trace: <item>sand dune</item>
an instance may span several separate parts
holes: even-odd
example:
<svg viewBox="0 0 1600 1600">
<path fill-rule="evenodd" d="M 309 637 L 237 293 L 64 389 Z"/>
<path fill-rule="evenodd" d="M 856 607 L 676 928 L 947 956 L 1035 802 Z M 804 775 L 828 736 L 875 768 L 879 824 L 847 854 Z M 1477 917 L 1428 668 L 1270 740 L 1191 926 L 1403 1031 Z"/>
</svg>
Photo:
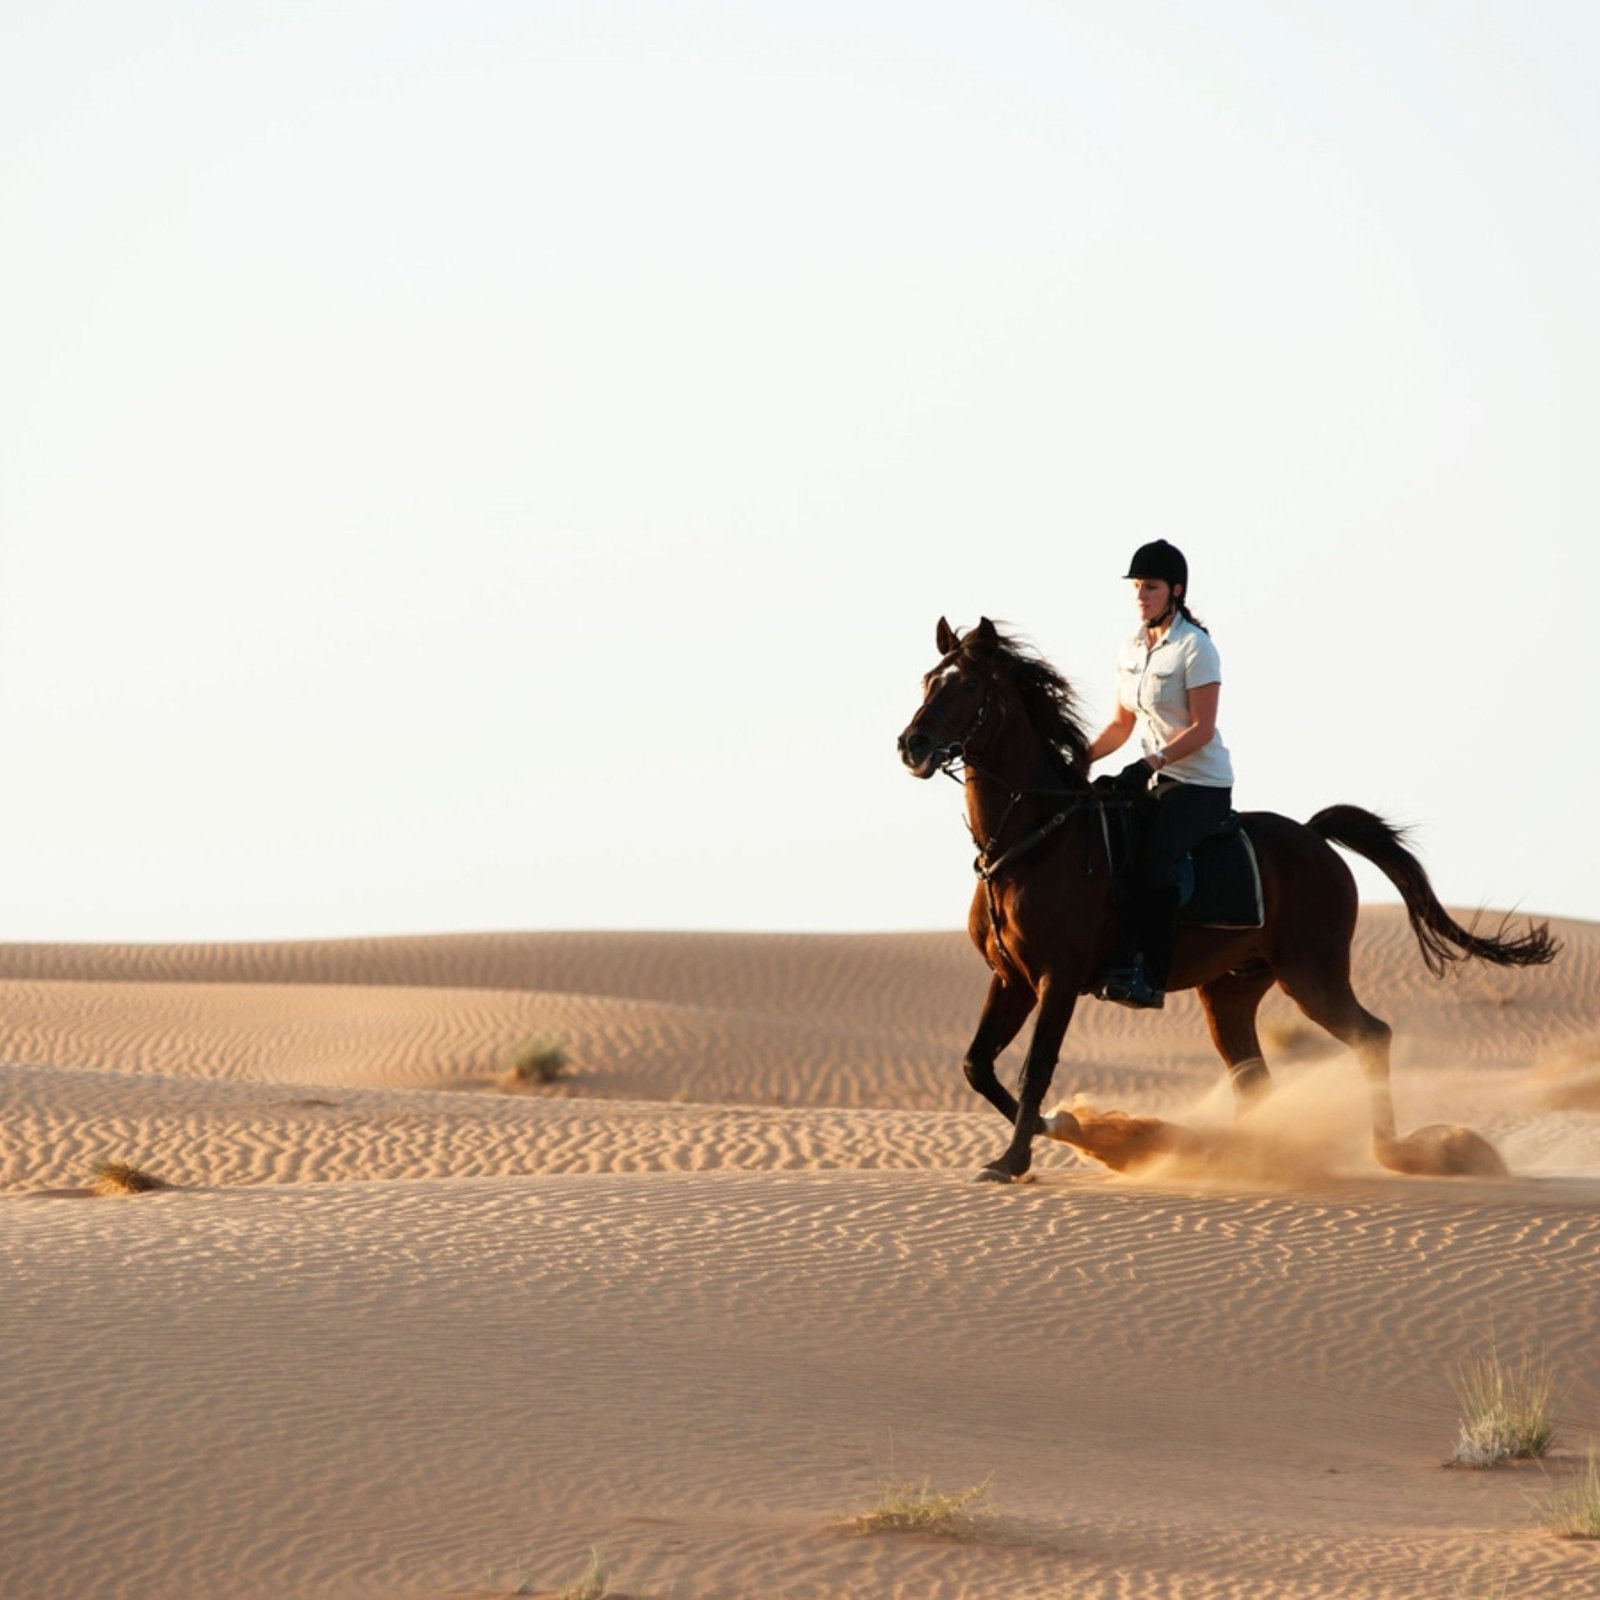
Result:
<svg viewBox="0 0 1600 1600">
<path fill-rule="evenodd" d="M 1373 1163 L 1358 1070 L 1271 1001 L 1265 1032 L 1280 1088 L 1240 1125 L 1191 997 L 1152 1017 L 1085 1003 L 1073 1025 L 1057 1091 L 1183 1127 L 1200 1157 L 1121 1178 L 1059 1144 L 1040 1145 L 1037 1183 L 1003 1190 L 966 1181 L 1006 1132 L 958 1072 L 985 976 L 962 936 L 476 935 L 230 946 L 0 947 L 0 1204 L 6 1285 L 0 1319 L 0 1596 L 489 1596 L 563 1589 L 603 1545 L 614 1591 L 644 1597 L 1240 1597 L 1600 1595 L 1600 1552 L 1541 1532 L 1526 1496 L 1600 1434 L 1600 1097 L 1594 1094 L 1600 927 L 1561 924 L 1567 953 L 1548 971 L 1430 979 L 1397 911 L 1364 913 L 1356 984 L 1397 1029 L 1395 1093 L 1402 1124 L 1466 1123 L 1506 1158 L 1509 1177 L 1406 1178 Z M 1554 1463 L 1485 1473 L 1439 1470 L 1455 1436 L 1451 1367 L 1490 1329 L 1508 1348 L 1536 1339 L 1568 1388 Z M 975 1538 L 849 1532 L 888 1475 L 953 1490 L 993 1478 Z M 532 1036 L 560 1036 L 572 1075 L 533 1093 L 502 1092 L 508 1052 Z M 174 1187 L 129 1199 L 80 1196 L 96 1160 L 131 1160 Z"/>
</svg>

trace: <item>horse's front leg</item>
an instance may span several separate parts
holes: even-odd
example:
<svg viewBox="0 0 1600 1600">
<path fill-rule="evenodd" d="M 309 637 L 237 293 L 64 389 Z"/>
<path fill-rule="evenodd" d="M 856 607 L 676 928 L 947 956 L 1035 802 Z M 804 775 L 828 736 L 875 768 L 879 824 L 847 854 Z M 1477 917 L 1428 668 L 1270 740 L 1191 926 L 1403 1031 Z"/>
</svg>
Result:
<svg viewBox="0 0 1600 1600">
<path fill-rule="evenodd" d="M 1008 982 L 997 973 L 992 978 L 976 1032 L 963 1060 L 963 1071 L 970 1086 L 997 1108 L 1008 1123 L 1015 1123 L 1018 1101 L 999 1081 L 995 1069 L 997 1058 L 1014 1039 L 1036 1004 L 1035 991 L 1018 975 Z"/>
<path fill-rule="evenodd" d="M 1077 993 L 1075 985 L 1046 975 L 1038 990 L 1039 1012 L 1022 1070 L 1012 1141 L 1003 1155 L 977 1172 L 977 1179 L 992 1181 L 1013 1181 L 1026 1175 L 1031 1165 L 1031 1141 L 1045 1129 L 1039 1112 L 1051 1082 L 1064 1037 L 1075 1008 Z"/>
</svg>

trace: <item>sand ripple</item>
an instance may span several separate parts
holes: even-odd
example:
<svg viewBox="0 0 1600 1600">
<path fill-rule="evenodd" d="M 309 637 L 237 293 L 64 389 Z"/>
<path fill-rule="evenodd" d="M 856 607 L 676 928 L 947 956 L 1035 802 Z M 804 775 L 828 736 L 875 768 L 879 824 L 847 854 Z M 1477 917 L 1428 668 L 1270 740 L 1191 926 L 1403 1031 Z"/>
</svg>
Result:
<svg viewBox="0 0 1600 1600">
<path fill-rule="evenodd" d="M 1490 1328 L 1508 1349 L 1535 1339 L 1567 1386 L 1557 1475 L 1600 1430 L 1600 1118 L 1568 1080 L 1588 1070 L 1600 929 L 1567 924 L 1568 956 L 1548 972 L 1434 985 L 1395 912 L 1364 918 L 1357 981 L 1400 1032 L 1395 1089 L 1403 1124 L 1468 1123 L 1506 1155 L 1510 1178 L 1409 1179 L 1371 1166 L 1359 1076 L 1281 1031 L 1268 1042 L 1283 1083 L 1249 1127 L 1273 1160 L 1119 1180 L 1050 1144 L 1029 1187 L 968 1184 L 1005 1132 L 961 1083 L 957 1064 L 983 990 L 983 968 L 958 936 L 847 938 L 516 934 L 236 947 L 7 947 L 0 955 L 0 1596 L 483 1597 L 570 1583 L 592 1543 L 606 1546 L 616 1588 L 658 1600 L 882 1600 L 889 1596 L 1218 1600 L 1600 1595 L 1595 1552 L 1541 1535 L 1527 1506 L 1540 1471 L 1441 1472 L 1456 1429 L 1451 1370 Z M 1154 1018 L 1085 1005 L 1056 1085 L 1110 1107 L 1231 1129 L 1233 1112 L 1191 999 Z M 991 1519 L 971 1544 L 844 1532 L 890 1473 L 956 1489 L 993 1476 Z M 497 1092 L 508 1048 L 535 1033 L 562 1036 L 575 1074 L 537 1095 Z M 97 1159 L 131 1160 L 178 1187 L 130 1199 L 67 1198 Z"/>
<path fill-rule="evenodd" d="M 1464 1209 L 1454 1197 L 1210 1198 L 1118 1190 L 1072 1178 L 1010 1194 L 913 1174 L 693 1173 L 330 1186 L 274 1193 L 161 1195 L 123 1205 L 13 1205 L 6 1233 L 9 1341 L 32 1354 L 0 1375 L 0 1405 L 31 1449 L 0 1464 L 13 1572 L 59 1594 L 91 1590 L 110 1562 L 128 1593 L 490 1593 L 529 1561 L 560 1573 L 595 1538 L 652 1593 L 865 1595 L 926 1582 L 931 1593 L 1114 1594 L 1438 1594 L 1437 1576 L 1494 1552 L 1460 1533 L 1461 1507 L 1491 1493 L 1509 1518 L 1520 1489 L 1438 1472 L 1451 1412 L 1441 1359 L 1493 1280 L 1505 1337 L 1543 1329 L 1554 1361 L 1577 1368 L 1600 1336 L 1591 1289 L 1600 1254 L 1596 1193 L 1520 1195 Z M 891 1463 L 960 1484 L 995 1472 L 999 1524 L 973 1548 L 843 1537 L 833 1519 L 867 1502 Z M 1566 1594 L 1584 1553 L 1535 1541 L 1515 1546 L 1520 1594 Z M 243 1530 L 225 1512 L 251 1505 Z"/>
</svg>

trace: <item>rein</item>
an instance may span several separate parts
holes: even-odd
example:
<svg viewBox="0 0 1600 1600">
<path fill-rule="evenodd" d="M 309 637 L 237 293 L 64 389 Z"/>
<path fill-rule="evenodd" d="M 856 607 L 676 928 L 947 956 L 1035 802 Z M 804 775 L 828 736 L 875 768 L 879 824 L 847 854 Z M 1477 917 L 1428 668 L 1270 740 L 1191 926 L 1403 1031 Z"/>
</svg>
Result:
<svg viewBox="0 0 1600 1600">
<path fill-rule="evenodd" d="M 995 687 L 991 678 L 972 721 L 961 734 L 938 747 L 939 770 L 946 776 L 963 785 L 974 776 L 988 780 L 1008 795 L 1007 805 L 990 839 L 985 842 L 969 824 L 978 852 L 973 868 L 984 888 L 999 961 L 1021 976 L 1004 943 L 1002 913 L 994 883 L 1001 873 L 1044 843 L 1073 816 L 1092 807 L 1099 817 L 1108 870 L 1113 862 L 1107 810 L 1132 804 L 1132 797 L 1076 788 L 1016 786 L 968 758 L 967 747 L 986 719 Z M 1070 797 L 1067 802 L 1024 836 L 994 856 L 995 848 L 1015 807 L 1026 796 Z M 1005 701 L 999 701 L 1000 719 L 1005 719 Z M 964 768 L 964 777 L 954 771 L 958 763 Z M 940 717 L 941 728 L 949 728 Z"/>
<path fill-rule="evenodd" d="M 992 836 L 986 843 L 973 831 L 974 842 L 979 848 L 973 868 L 984 887 L 996 948 L 1004 965 L 1021 976 L 1007 949 L 1002 933 L 1004 921 L 994 882 L 1002 872 L 1045 842 L 1073 816 L 1089 808 L 1099 815 L 1108 868 L 1112 859 L 1107 810 L 1110 805 L 1124 805 L 1130 802 L 1122 796 L 1104 795 L 1087 788 L 1083 790 L 1046 787 L 1010 786 L 1004 779 L 960 755 L 951 755 L 940 769 L 954 781 L 965 783 L 966 779 L 958 778 L 952 768 L 958 759 L 962 760 L 968 774 L 986 779 L 1008 792 L 1008 803 Z M 1014 807 L 1027 795 L 1070 796 L 1069 801 L 1028 833 L 995 855 L 991 856 Z"/>
<path fill-rule="evenodd" d="M 1076 812 L 1082 809 L 1092 798 L 1086 796 L 1052 815 L 1027 835 L 1008 848 L 992 861 L 987 859 L 989 847 L 984 847 L 975 861 L 974 868 L 978 876 L 988 885 L 1009 865 L 1041 844 Z"/>
</svg>

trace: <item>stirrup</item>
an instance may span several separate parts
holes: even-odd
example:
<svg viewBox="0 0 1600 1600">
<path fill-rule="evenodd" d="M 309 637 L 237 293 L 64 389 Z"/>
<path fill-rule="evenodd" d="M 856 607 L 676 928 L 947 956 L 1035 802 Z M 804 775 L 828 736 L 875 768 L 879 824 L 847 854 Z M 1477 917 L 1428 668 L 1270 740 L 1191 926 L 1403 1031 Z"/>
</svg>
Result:
<svg viewBox="0 0 1600 1600">
<path fill-rule="evenodd" d="M 1164 1009 L 1164 991 L 1150 983 L 1141 963 L 1129 967 L 1119 968 L 1109 973 L 1100 991 L 1102 998 L 1132 1009 Z"/>
</svg>

